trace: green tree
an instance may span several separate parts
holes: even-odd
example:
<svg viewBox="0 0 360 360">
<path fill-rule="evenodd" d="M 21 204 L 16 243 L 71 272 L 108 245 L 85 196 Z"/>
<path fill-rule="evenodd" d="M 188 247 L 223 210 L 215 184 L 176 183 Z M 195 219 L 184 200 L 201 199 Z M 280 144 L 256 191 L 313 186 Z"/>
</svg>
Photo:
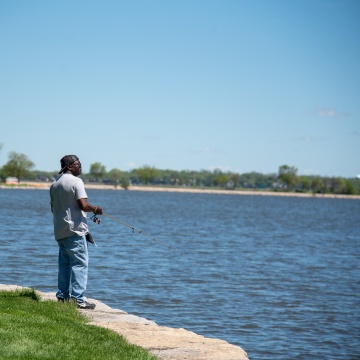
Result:
<svg viewBox="0 0 360 360">
<path fill-rule="evenodd" d="M 311 186 L 311 180 L 306 176 L 300 176 L 299 179 L 299 187 L 300 187 L 302 191 L 306 191 L 310 190 Z"/>
<path fill-rule="evenodd" d="M 4 165 L 2 169 L 2 173 L 5 178 L 11 176 L 18 178 L 19 182 L 27 176 L 31 176 L 31 169 L 33 169 L 35 165 L 25 154 L 18 153 L 13 151 L 9 153 L 9 161 Z"/>
<path fill-rule="evenodd" d="M 145 184 L 151 183 L 154 182 L 154 181 L 158 175 L 158 171 L 155 167 L 151 167 L 147 165 L 144 165 L 143 167 L 136 169 L 136 173 L 141 182 L 142 182 Z"/>
<path fill-rule="evenodd" d="M 121 181 L 121 186 L 124 190 L 128 190 L 128 189 L 130 185 L 129 179 L 125 178 L 122 178 Z"/>
<path fill-rule="evenodd" d="M 118 169 L 114 168 L 115 169 L 110 170 L 108 174 L 109 179 L 114 183 L 116 189 L 120 181 L 122 176 L 122 172 Z"/>
<path fill-rule="evenodd" d="M 190 184 L 191 182 L 190 177 L 190 173 L 187 171 L 183 170 L 179 172 L 178 173 L 177 180 L 178 180 L 177 184 L 181 186 L 181 185 L 185 185 L 185 186 Z"/>
<path fill-rule="evenodd" d="M 279 172 L 278 177 L 280 181 L 284 184 L 286 189 L 290 189 L 294 188 L 297 183 L 297 168 L 296 168 L 292 166 L 291 167 L 287 165 L 283 165 L 279 167 Z"/>
<path fill-rule="evenodd" d="M 258 173 L 252 172 L 250 173 L 245 173 L 240 176 L 240 183 L 241 187 L 246 188 L 255 188 L 256 179 L 256 175 L 260 175 Z"/>
<path fill-rule="evenodd" d="M 227 184 L 229 180 L 228 176 L 219 169 L 216 169 L 213 171 L 214 175 L 214 182 L 216 186 L 225 187 L 226 187 Z"/>
<path fill-rule="evenodd" d="M 271 188 L 273 185 L 277 180 L 277 174 L 270 174 L 266 175 L 256 172 L 253 172 L 249 173 L 245 173 L 241 175 L 240 174 L 240 179 L 239 183 L 241 187 L 246 188 L 260 188 L 262 189 L 267 188 Z"/>
<path fill-rule="evenodd" d="M 336 194 L 345 194 L 347 189 L 347 185 L 345 179 L 341 177 L 337 177 L 332 179 L 331 190 Z"/>
<path fill-rule="evenodd" d="M 345 181 L 346 187 L 346 192 L 344 193 L 351 195 L 355 195 L 357 192 L 354 184 L 353 183 L 350 179 L 346 179 Z"/>
<path fill-rule="evenodd" d="M 95 181 L 100 182 L 98 181 L 102 181 L 106 173 L 106 169 L 104 165 L 103 166 L 100 162 L 96 162 L 92 164 L 91 163 L 90 172 L 91 177 L 93 177 Z"/>
<path fill-rule="evenodd" d="M 311 183 L 311 188 L 313 193 L 320 193 L 324 192 L 324 185 L 323 180 L 319 177 L 317 177 L 313 179 Z"/>
<path fill-rule="evenodd" d="M 229 177 L 230 183 L 232 188 L 234 189 L 239 185 L 240 181 L 240 174 L 236 173 L 229 173 Z"/>
</svg>

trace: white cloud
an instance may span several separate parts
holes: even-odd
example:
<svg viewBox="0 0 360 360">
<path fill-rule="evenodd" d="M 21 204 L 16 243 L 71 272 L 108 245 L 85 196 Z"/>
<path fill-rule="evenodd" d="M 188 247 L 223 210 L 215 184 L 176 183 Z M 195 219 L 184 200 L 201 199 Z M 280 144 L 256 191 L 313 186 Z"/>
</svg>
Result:
<svg viewBox="0 0 360 360">
<path fill-rule="evenodd" d="M 341 112 L 334 108 L 318 107 L 317 107 L 313 110 L 312 114 L 317 116 L 324 117 L 334 118 L 338 119 L 342 119 L 349 116 L 349 114 L 345 112 Z"/>
<path fill-rule="evenodd" d="M 211 148 L 209 147 L 205 147 L 199 152 L 206 154 L 211 152 Z"/>
<path fill-rule="evenodd" d="M 305 136 L 299 140 L 303 141 L 301 142 L 304 142 L 309 143 L 314 141 L 314 139 L 310 136 Z"/>
<path fill-rule="evenodd" d="M 205 146 L 205 147 L 191 151 L 191 153 L 198 154 L 206 154 L 204 155 L 213 154 L 224 154 L 224 151 L 220 149 L 210 148 L 212 147 Z"/>
<path fill-rule="evenodd" d="M 132 162 L 128 162 L 127 164 L 126 162 L 126 167 L 131 170 L 132 169 L 137 168 L 138 166 L 136 163 Z"/>
</svg>

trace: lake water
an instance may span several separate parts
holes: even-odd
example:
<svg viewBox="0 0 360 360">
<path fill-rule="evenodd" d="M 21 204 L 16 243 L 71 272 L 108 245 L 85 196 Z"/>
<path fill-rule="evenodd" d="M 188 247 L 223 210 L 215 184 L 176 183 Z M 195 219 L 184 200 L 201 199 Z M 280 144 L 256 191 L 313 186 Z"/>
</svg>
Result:
<svg viewBox="0 0 360 360">
<path fill-rule="evenodd" d="M 180 193 L 95 190 L 88 190 L 89 202 L 103 206 L 104 212 L 178 249 L 182 254 L 148 238 L 106 217 L 102 217 L 101 225 L 89 223 L 98 247 L 90 246 L 90 269 L 87 296 L 100 300 L 111 306 L 152 320 L 164 326 L 185 328 L 208 337 L 219 338 L 242 347 L 251 359 L 360 359 L 360 200 Z M 49 206 L 49 192 L 42 190 L 0 190 L 1 219 L 0 232 L 0 283 L 33 286 L 42 291 L 56 291 L 57 275 L 57 245 L 53 238 L 52 217 Z"/>
</svg>

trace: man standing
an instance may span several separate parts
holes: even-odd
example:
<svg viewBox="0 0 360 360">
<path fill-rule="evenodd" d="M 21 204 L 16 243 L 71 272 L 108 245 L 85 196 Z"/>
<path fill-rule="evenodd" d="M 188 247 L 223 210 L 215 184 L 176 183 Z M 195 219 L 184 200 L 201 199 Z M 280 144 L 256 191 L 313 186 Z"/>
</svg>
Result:
<svg viewBox="0 0 360 360">
<path fill-rule="evenodd" d="M 81 164 L 77 155 L 66 155 L 60 160 L 61 166 L 60 172 L 61 176 L 55 180 L 50 189 L 51 209 L 53 216 L 55 239 L 59 246 L 59 254 L 58 289 L 56 296 L 58 300 L 63 302 L 71 298 L 76 302 L 78 307 L 84 309 L 94 309 L 96 305 L 87 302 L 84 295 L 87 286 L 88 270 L 88 251 L 86 237 L 88 233 L 87 216 L 86 212 L 91 212 L 102 215 L 102 207 L 91 205 L 87 200 L 87 196 L 83 181 L 78 177 L 82 171 Z"/>
</svg>

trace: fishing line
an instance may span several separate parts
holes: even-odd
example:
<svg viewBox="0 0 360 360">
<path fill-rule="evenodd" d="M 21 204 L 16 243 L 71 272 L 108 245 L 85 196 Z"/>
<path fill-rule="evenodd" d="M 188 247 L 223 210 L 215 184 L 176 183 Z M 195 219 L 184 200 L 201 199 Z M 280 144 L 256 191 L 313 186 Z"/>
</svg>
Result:
<svg viewBox="0 0 360 360">
<path fill-rule="evenodd" d="M 178 252 L 182 255 L 182 253 L 180 250 L 176 249 L 168 244 L 159 240 L 143 231 L 136 228 L 124 222 L 105 213 L 101 214 L 131 229 L 134 234 L 135 231 L 144 236 L 145 236 L 158 243 L 169 248 L 171 251 Z M 94 222 L 100 224 L 101 220 L 102 219 L 98 218 L 95 214 L 90 219 Z"/>
</svg>

